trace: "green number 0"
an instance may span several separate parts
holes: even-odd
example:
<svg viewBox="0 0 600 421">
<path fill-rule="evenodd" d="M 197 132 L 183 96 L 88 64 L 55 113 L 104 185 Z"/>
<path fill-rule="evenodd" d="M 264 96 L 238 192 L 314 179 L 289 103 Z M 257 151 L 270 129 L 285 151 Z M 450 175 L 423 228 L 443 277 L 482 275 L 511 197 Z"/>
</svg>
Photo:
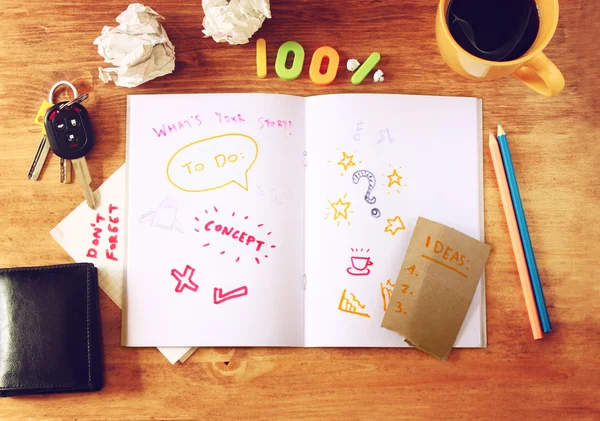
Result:
<svg viewBox="0 0 600 421">
<path fill-rule="evenodd" d="M 292 41 L 287 41 L 281 45 L 278 51 L 276 59 L 275 68 L 276 73 L 281 79 L 288 80 L 293 80 L 299 77 L 302 71 L 305 55 L 303 47 L 298 42 Z M 286 61 L 289 53 L 294 53 L 294 59 L 291 68 L 286 68 Z"/>
</svg>

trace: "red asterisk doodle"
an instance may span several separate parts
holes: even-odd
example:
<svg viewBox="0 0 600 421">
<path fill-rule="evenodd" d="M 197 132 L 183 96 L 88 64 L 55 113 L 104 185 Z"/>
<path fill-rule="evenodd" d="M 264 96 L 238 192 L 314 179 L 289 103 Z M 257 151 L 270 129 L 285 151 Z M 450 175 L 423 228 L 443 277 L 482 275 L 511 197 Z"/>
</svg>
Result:
<svg viewBox="0 0 600 421">
<path fill-rule="evenodd" d="M 196 270 L 187 264 L 183 274 L 176 269 L 172 269 L 171 276 L 175 278 L 179 282 L 175 288 L 175 292 L 180 293 L 186 288 L 187 288 L 195 292 L 198 290 L 198 285 L 192 281 L 192 277 L 195 271 Z"/>
</svg>

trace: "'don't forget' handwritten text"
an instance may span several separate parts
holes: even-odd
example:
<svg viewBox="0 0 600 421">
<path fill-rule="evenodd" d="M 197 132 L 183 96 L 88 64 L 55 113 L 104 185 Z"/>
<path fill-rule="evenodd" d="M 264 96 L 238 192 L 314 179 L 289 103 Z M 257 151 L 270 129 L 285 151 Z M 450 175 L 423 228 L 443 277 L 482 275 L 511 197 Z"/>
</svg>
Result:
<svg viewBox="0 0 600 421">
<path fill-rule="evenodd" d="M 87 258 L 98 259 L 98 250 L 101 249 L 100 245 L 102 238 L 106 238 L 109 246 L 104 249 L 106 259 L 114 261 L 118 261 L 118 259 L 114 253 L 119 241 L 118 235 L 120 218 L 112 213 L 119 209 L 116 205 L 110 204 L 108 208 L 108 220 L 99 213 L 96 213 L 95 222 L 89 223 L 93 230 L 92 233 L 92 247 L 88 248 L 86 255 Z"/>
</svg>

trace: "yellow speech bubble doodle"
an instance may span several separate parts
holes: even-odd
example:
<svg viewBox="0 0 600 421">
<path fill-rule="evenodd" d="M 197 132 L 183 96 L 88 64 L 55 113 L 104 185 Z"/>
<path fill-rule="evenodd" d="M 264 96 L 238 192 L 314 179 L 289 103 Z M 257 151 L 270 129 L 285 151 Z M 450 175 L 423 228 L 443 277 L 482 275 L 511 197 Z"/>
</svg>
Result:
<svg viewBox="0 0 600 421">
<path fill-rule="evenodd" d="M 169 160 L 166 171 L 169 182 L 179 189 L 186 192 L 200 192 L 218 189 L 232 183 L 236 184 L 248 191 L 248 184 L 247 173 L 255 162 L 258 154 L 258 144 L 254 139 L 246 135 L 237 133 L 232 133 L 211 137 L 193 142 L 179 149 Z"/>
</svg>

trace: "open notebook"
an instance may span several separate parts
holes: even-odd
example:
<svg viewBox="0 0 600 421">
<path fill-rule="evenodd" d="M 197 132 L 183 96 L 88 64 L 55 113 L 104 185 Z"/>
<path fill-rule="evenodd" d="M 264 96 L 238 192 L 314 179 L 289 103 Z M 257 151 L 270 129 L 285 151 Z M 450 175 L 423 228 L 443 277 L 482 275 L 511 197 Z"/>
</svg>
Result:
<svg viewBox="0 0 600 421">
<path fill-rule="evenodd" d="M 200 94 L 196 95 L 134 95 L 128 97 L 127 144 L 128 193 L 126 271 L 122 341 L 123 346 L 277 346 L 406 347 L 402 337 L 380 326 L 391 293 L 418 215 L 449 225 L 468 235 L 483 240 L 481 101 L 471 98 L 355 94 L 302 97 L 260 94 Z M 486 346 L 484 289 L 481 281 L 455 345 L 461 348 Z"/>
</svg>

